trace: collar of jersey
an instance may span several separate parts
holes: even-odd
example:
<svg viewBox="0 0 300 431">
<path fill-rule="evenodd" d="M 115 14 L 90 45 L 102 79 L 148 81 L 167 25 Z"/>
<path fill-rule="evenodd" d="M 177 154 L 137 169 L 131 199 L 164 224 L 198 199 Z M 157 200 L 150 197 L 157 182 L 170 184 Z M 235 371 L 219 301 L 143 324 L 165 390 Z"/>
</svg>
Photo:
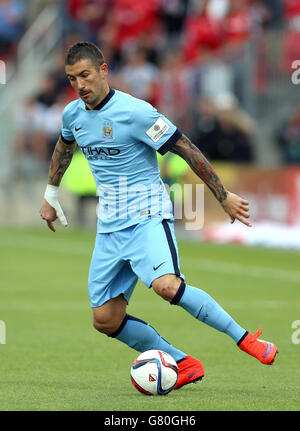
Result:
<svg viewBox="0 0 300 431">
<path fill-rule="evenodd" d="M 92 110 L 99 110 L 105 106 L 115 93 L 115 90 L 110 88 L 110 90 L 109 92 L 101 102 L 96 106 L 92 109 Z M 87 110 L 91 110 L 91 109 L 89 109 L 85 104 L 85 109 Z"/>
</svg>

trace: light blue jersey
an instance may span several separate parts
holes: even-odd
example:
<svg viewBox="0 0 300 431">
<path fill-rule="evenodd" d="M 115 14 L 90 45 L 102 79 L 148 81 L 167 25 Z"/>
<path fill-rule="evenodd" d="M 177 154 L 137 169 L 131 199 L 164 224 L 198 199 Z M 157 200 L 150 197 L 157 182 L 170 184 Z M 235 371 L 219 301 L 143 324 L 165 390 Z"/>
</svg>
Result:
<svg viewBox="0 0 300 431">
<path fill-rule="evenodd" d="M 163 155 L 173 147 L 182 134 L 169 120 L 148 103 L 118 90 L 110 89 L 109 93 L 101 103 L 92 110 L 87 109 L 83 101 L 79 99 L 68 104 L 64 109 L 63 116 L 62 138 L 65 143 L 71 143 L 75 140 L 87 159 L 95 180 L 99 196 L 98 219 L 98 233 L 106 233 L 120 230 L 141 222 L 150 217 L 160 216 L 164 219 L 173 219 L 173 208 L 167 191 L 161 179 L 157 161 L 156 151 Z"/>
</svg>

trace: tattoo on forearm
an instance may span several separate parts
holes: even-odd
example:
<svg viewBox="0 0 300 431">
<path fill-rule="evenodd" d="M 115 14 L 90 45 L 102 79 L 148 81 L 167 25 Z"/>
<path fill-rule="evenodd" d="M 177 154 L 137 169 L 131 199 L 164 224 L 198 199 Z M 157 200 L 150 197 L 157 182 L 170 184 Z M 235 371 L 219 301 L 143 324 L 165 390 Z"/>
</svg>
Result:
<svg viewBox="0 0 300 431">
<path fill-rule="evenodd" d="M 196 175 L 202 179 L 212 192 L 221 204 L 227 197 L 227 192 L 222 182 L 210 163 L 208 161 L 199 149 L 184 135 L 177 141 L 177 142 L 171 151 L 176 154 L 182 157 L 189 165 Z"/>
<path fill-rule="evenodd" d="M 74 144 L 67 145 L 59 138 L 54 151 L 51 159 L 49 172 L 48 183 L 55 186 L 59 186 L 59 185 L 64 174 L 70 163 L 76 147 L 76 142 L 72 143 Z"/>
</svg>

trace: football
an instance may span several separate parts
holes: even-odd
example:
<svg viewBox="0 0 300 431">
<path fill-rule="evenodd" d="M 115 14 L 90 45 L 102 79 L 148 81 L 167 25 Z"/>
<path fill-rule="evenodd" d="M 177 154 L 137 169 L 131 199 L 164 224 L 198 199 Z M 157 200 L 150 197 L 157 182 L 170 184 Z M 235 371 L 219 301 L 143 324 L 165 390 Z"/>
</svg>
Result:
<svg viewBox="0 0 300 431">
<path fill-rule="evenodd" d="M 131 380 L 135 388 L 140 392 L 146 395 L 166 395 L 173 390 L 178 378 L 178 367 L 176 362 L 172 356 L 160 350 L 149 350 L 140 354 L 133 363 L 131 369 Z"/>
</svg>

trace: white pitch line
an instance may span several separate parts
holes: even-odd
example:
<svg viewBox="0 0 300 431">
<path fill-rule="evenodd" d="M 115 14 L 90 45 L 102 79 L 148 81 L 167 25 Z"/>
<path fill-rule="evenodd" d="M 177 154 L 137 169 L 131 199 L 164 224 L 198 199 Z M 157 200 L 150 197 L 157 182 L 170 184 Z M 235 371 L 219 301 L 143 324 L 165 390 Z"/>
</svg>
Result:
<svg viewBox="0 0 300 431">
<path fill-rule="evenodd" d="M 300 288 L 300 272 L 273 268 L 267 268 L 251 265 L 245 265 L 237 263 L 228 263 L 223 261 L 208 259 L 200 257 L 198 258 L 193 257 L 181 259 L 181 267 L 194 269 L 192 270 L 204 271 L 232 276 L 237 275 L 262 279 L 277 280 L 294 283 L 298 283 Z M 0 246 L 15 248 L 21 247 L 25 249 L 32 249 L 47 252 L 64 253 L 62 254 L 81 256 L 89 256 L 91 257 L 94 245 L 94 238 L 88 246 L 87 242 L 71 241 L 62 240 L 61 238 L 40 238 L 34 235 L 21 233 L 11 238 L 0 236 Z"/>
<path fill-rule="evenodd" d="M 266 268 L 251 265 L 246 265 L 234 263 L 227 263 L 223 261 L 204 259 L 200 257 L 198 259 L 192 258 L 184 259 L 184 267 L 193 268 L 193 270 L 206 271 L 210 272 L 217 273 L 227 274 L 231 276 L 234 275 L 258 278 L 277 280 L 298 283 L 300 288 L 300 272 L 287 270 Z"/>
</svg>

